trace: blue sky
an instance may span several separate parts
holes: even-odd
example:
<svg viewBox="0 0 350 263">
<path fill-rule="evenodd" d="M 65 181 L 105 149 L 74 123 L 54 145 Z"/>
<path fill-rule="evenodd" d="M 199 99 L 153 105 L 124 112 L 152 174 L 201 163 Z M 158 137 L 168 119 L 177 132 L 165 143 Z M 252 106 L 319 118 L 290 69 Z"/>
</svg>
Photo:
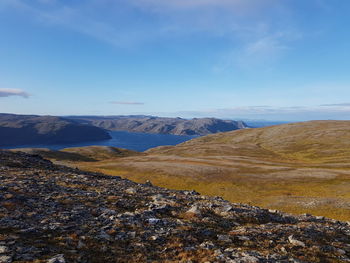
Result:
<svg viewBox="0 0 350 263">
<path fill-rule="evenodd" d="M 350 119 L 350 15 L 350 1 L 346 0 L 140 0 L 0 0 L 0 111 L 25 114 L 86 115 L 152 114 L 162 116 L 240 118 L 279 120 Z"/>
</svg>

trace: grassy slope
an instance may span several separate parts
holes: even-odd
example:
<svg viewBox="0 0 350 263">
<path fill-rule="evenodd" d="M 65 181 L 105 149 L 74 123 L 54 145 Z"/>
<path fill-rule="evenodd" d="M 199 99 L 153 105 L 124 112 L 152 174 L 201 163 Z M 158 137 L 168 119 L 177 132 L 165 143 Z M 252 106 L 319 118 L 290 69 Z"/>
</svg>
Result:
<svg viewBox="0 0 350 263">
<path fill-rule="evenodd" d="M 116 158 L 131 156 L 139 156 L 144 154 L 130 150 L 113 147 L 103 146 L 89 146 L 87 147 L 82 147 L 68 148 L 58 151 L 45 148 L 24 148 L 14 149 L 11 151 L 18 151 L 25 152 L 31 154 L 36 154 L 40 155 L 45 158 L 49 159 L 56 162 L 78 163 L 81 162 L 95 162 L 103 160 L 110 160 Z"/>
<path fill-rule="evenodd" d="M 177 189 L 194 189 L 204 194 L 222 196 L 230 201 L 247 203 L 294 213 L 310 213 L 350 221 L 350 122 L 344 121 L 315 121 L 255 129 L 242 130 L 203 137 L 189 141 L 175 147 L 160 147 L 148 151 L 146 156 L 134 156 L 123 158 L 112 158 L 97 162 L 82 162 L 78 164 L 81 168 L 125 177 L 140 182 L 151 180 L 154 184 L 165 187 Z"/>
<path fill-rule="evenodd" d="M 257 129 L 243 130 L 206 136 L 182 144 L 176 147 L 162 147 L 153 149 L 148 152 L 158 154 L 173 154 L 185 156 L 200 156 L 213 155 L 217 156 L 226 155 L 238 155 L 261 158 L 274 159 L 293 162 L 300 161 L 310 163 L 323 163 L 348 161 L 350 156 L 350 121 L 314 121 L 312 122 L 294 123 Z"/>
<path fill-rule="evenodd" d="M 61 152 L 78 154 L 85 157 L 90 158 L 97 160 L 103 160 L 107 159 L 124 157 L 131 156 L 139 156 L 143 154 L 135 151 L 115 147 L 103 146 L 90 146 L 88 147 L 84 147 L 68 148 L 61 150 Z"/>
<path fill-rule="evenodd" d="M 16 148 L 18 149 L 14 149 L 11 151 L 18 152 L 16 151 L 24 152 L 30 154 L 35 154 L 40 155 L 44 158 L 56 161 L 77 162 L 89 162 L 98 161 L 94 159 L 72 152 L 73 153 L 67 152 L 51 150 L 46 148 Z"/>
</svg>

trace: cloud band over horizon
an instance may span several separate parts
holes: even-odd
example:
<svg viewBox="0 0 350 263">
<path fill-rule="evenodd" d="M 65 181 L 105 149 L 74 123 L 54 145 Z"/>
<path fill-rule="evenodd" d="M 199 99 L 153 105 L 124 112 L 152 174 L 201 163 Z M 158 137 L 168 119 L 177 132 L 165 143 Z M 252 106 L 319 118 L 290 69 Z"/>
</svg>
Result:
<svg viewBox="0 0 350 263">
<path fill-rule="evenodd" d="M 0 88 L 0 97 L 6 97 L 17 96 L 25 98 L 29 98 L 30 94 L 20 89 L 14 89 Z"/>
<path fill-rule="evenodd" d="M 199 111 L 183 111 L 171 114 L 171 116 L 188 117 L 213 117 L 225 119 L 255 119 L 276 120 L 281 121 L 285 120 L 302 121 L 328 119 L 336 119 L 345 120 L 349 119 L 350 113 L 350 103 L 342 103 L 340 104 L 329 104 L 330 106 L 325 107 L 324 105 L 314 106 L 290 106 L 286 107 L 268 106 L 247 106 L 227 108 L 217 109 L 211 109 Z"/>
<path fill-rule="evenodd" d="M 124 101 L 112 101 L 109 103 L 119 105 L 143 105 L 146 103 L 140 102 Z"/>
</svg>

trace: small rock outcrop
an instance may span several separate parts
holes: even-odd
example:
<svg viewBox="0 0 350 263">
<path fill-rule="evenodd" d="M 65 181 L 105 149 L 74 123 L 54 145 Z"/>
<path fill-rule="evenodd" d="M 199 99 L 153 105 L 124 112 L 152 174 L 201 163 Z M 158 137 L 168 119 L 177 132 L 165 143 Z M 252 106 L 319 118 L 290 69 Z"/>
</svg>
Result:
<svg viewBox="0 0 350 263">
<path fill-rule="evenodd" d="M 155 187 L 150 184 L 139 184 L 119 178 L 96 173 L 91 173 L 53 164 L 37 155 L 0 151 L 0 262 L 47 262 L 54 263 L 77 262 L 240 262 L 350 262 L 350 227 L 348 223 L 308 215 L 296 216 L 242 204 L 230 203 L 220 198 L 203 196 L 193 191 L 178 191 Z"/>
</svg>

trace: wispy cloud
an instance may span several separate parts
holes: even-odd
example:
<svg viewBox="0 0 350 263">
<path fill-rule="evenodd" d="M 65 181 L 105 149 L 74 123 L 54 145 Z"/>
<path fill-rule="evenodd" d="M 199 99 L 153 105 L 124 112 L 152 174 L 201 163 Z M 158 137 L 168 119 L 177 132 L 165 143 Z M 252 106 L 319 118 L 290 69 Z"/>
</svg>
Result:
<svg viewBox="0 0 350 263">
<path fill-rule="evenodd" d="M 92 0 L 88 0 L 78 4 L 67 4 L 54 0 L 37 0 L 30 2 L 23 0 L 3 0 L 3 3 L 0 2 L 0 7 L 11 8 L 25 14 L 30 16 L 39 23 L 45 26 L 59 26 L 93 38 L 111 45 L 120 47 L 129 45 L 136 36 L 133 32 L 124 31 L 123 22 L 118 19 L 114 20 L 109 17 L 97 16 L 92 12 L 94 9 L 103 8 L 108 9 L 108 2 L 114 2 L 109 0 L 101 1 L 101 4 L 96 4 L 96 1 Z"/>
<path fill-rule="evenodd" d="M 248 69 L 259 67 L 264 67 L 265 69 L 278 60 L 286 53 L 291 50 L 294 42 L 302 38 L 302 33 L 294 30 L 289 31 L 276 32 L 267 32 L 259 34 L 252 32 L 251 35 L 252 40 L 246 41 L 243 44 L 228 51 L 222 57 L 213 68 L 215 72 L 219 72 L 229 70 L 233 68 Z"/>
<path fill-rule="evenodd" d="M 279 60 L 283 55 L 293 48 L 294 42 L 300 39 L 303 33 L 296 22 L 297 18 L 293 16 L 293 5 L 291 1 L 259 0 L 111 0 L 59 1 L 55 0 L 1 0 L 0 5 L 10 6 L 30 15 L 40 23 L 46 26 L 60 26 L 120 48 L 127 48 L 160 41 L 167 41 L 174 38 L 192 36 L 198 33 L 204 36 L 212 38 L 220 38 L 221 43 L 225 43 L 214 56 L 212 68 L 217 72 L 223 71 L 234 68 L 248 68 L 271 64 Z M 324 1 L 318 0 L 311 0 L 316 4 Z"/>
<path fill-rule="evenodd" d="M 109 103 L 112 103 L 110 104 L 123 105 L 144 105 L 144 104 L 143 102 L 139 102 L 125 101 L 113 101 Z"/>
<path fill-rule="evenodd" d="M 12 89 L 0 88 L 0 97 L 6 97 L 15 96 L 19 96 L 24 98 L 28 98 L 30 95 L 30 94 L 22 90 L 18 89 Z"/>
<path fill-rule="evenodd" d="M 270 0 L 175 0 L 168 1 L 160 0 L 132 0 L 128 1 L 116 0 L 87 0 L 76 3 L 53 0 L 35 0 L 31 1 L 19 0 L 1 0 L 0 5 L 14 8 L 30 14 L 36 19 L 46 25 L 59 25 L 117 46 L 127 45 L 133 42 L 142 42 L 146 39 L 166 37 L 175 33 L 191 34 L 195 31 L 200 31 L 217 36 L 219 34 L 230 38 L 234 35 L 251 33 L 263 23 L 268 23 L 270 11 L 281 5 L 280 1 Z M 141 24 L 138 23 L 140 15 L 149 21 Z M 96 10 L 101 11 L 104 15 L 100 16 Z"/>
<path fill-rule="evenodd" d="M 274 106 L 247 106 L 218 109 L 211 109 L 199 111 L 186 111 L 174 113 L 174 115 L 184 117 L 213 117 L 229 119 L 256 119 L 279 120 L 292 120 L 296 121 L 298 120 L 302 121 L 306 120 L 325 119 L 348 119 L 350 112 L 350 104 L 348 105 L 344 105 L 337 107 L 333 107 L 315 106 L 313 107 L 297 106 L 280 107 Z"/>
<path fill-rule="evenodd" d="M 249 12 L 266 7 L 272 4 L 277 1 L 269 0 L 262 1 L 260 0 L 173 0 L 169 1 L 159 0 L 130 0 L 135 5 L 153 9 L 159 11 L 169 10 L 173 11 L 182 10 L 190 10 L 202 8 L 207 8 L 214 9 L 212 8 L 227 9 L 229 8 L 231 12 L 232 11 L 236 13 L 245 11 L 249 11 Z"/>
<path fill-rule="evenodd" d="M 326 107 L 350 107 L 350 103 L 340 103 L 338 104 L 323 104 L 319 106 Z"/>
<path fill-rule="evenodd" d="M 193 30 L 201 31 L 215 37 L 223 38 L 227 45 L 221 56 L 219 56 L 213 68 L 215 72 L 220 72 L 238 68 L 243 69 L 269 66 L 280 59 L 284 54 L 293 49 L 294 43 L 303 37 L 303 31 L 297 26 L 296 19 L 292 14 L 293 5 L 287 2 L 271 0 L 178 0 L 171 1 L 154 0 L 134 0 L 138 5 L 159 14 L 164 14 L 172 19 L 167 22 L 174 24 L 169 30 L 187 32 Z"/>
</svg>

